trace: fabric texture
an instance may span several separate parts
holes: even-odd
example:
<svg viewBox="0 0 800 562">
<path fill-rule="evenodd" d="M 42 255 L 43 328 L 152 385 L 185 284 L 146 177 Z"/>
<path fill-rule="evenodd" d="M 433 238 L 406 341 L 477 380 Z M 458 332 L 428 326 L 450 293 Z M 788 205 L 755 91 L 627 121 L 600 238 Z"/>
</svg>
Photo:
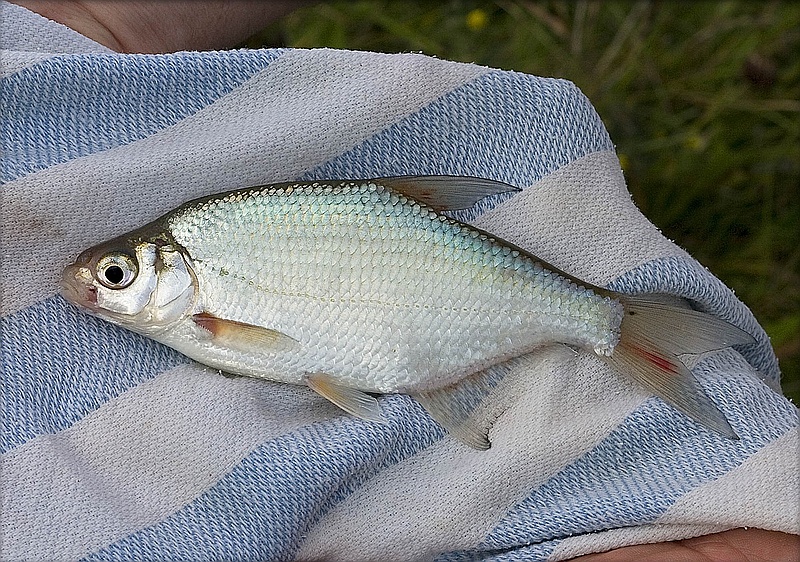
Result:
<svg viewBox="0 0 800 562">
<path fill-rule="evenodd" d="M 269 50 L 143 55 L 118 55 L 28 11 L 2 3 L 2 219 L 2 414 L 0 490 L 2 497 L 1 560 L 557 560 L 631 544 L 678 539 L 746 525 L 800 534 L 797 408 L 772 388 L 781 376 L 767 338 L 748 309 L 712 274 L 658 232 L 631 203 L 609 136 L 589 101 L 569 82 L 416 56 L 323 50 Z M 494 178 L 524 188 L 518 195 L 491 198 L 457 215 L 586 280 L 624 292 L 660 292 L 680 296 L 752 333 L 758 343 L 697 357 L 692 370 L 742 438 L 736 442 L 714 435 L 626 380 L 592 355 L 547 347 L 511 373 L 489 451 L 474 451 L 449 437 L 411 397 L 381 397 L 386 426 L 350 418 L 307 389 L 247 378 L 228 378 L 150 340 L 88 316 L 57 295 L 60 272 L 83 249 L 146 223 L 190 198 L 231 189 L 293 179 L 378 177 L 407 174 L 454 174 Z"/>
</svg>

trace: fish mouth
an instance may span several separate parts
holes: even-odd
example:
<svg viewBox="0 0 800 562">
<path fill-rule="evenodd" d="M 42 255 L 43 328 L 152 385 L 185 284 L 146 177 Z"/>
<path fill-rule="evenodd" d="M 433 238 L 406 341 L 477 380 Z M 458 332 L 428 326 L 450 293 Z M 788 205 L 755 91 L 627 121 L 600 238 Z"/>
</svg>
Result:
<svg viewBox="0 0 800 562">
<path fill-rule="evenodd" d="M 93 310 L 97 309 L 97 293 L 96 289 L 88 280 L 91 276 L 86 268 L 77 264 L 72 264 L 64 269 L 60 283 L 61 292 L 65 299 L 74 304 Z"/>
</svg>

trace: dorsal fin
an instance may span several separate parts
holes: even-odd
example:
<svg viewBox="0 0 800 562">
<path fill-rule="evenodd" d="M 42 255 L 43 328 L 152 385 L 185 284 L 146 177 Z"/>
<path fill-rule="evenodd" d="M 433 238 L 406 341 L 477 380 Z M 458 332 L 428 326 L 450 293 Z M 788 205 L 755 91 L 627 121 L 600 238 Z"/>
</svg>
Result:
<svg viewBox="0 0 800 562">
<path fill-rule="evenodd" d="M 521 191 L 520 188 L 495 180 L 468 176 L 435 175 L 425 176 L 402 176 L 378 178 L 373 181 L 427 205 L 435 210 L 440 211 L 468 209 L 482 199 L 491 195 Z"/>
</svg>

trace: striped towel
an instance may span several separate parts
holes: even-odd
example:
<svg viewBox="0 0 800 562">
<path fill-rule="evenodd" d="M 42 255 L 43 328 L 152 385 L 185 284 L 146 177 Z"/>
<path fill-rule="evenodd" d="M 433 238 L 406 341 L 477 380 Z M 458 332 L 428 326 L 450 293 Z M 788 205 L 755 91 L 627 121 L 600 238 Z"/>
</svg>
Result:
<svg viewBox="0 0 800 562">
<path fill-rule="evenodd" d="M 701 265 L 661 235 L 632 205 L 608 134 L 588 101 L 572 83 L 420 56 L 320 50 L 254 50 L 156 55 L 117 55 L 69 30 L 16 6 L 2 4 L 2 438 L 2 560 L 494 560 L 558 560 L 629 544 L 684 538 L 746 525 L 800 534 L 797 506 L 798 411 L 774 390 L 780 374 L 767 338 L 746 307 Z M 60 271 L 80 250 L 145 223 L 188 199 L 230 189 L 292 179 L 377 177 L 406 174 L 456 174 L 492 178 L 525 188 L 513 197 L 493 199 L 459 216 L 590 282 L 624 292 L 656 291 L 676 294 L 756 335 L 758 344 L 701 356 L 692 369 L 742 440 L 719 438 L 623 379 L 590 354 L 544 350 L 535 357 L 490 434 L 493 448 L 476 452 L 447 436 L 416 402 L 402 395 L 380 398 L 390 424 L 378 425 L 347 417 L 308 389 L 247 378 L 225 378 L 168 348 L 77 311 L 56 294 Z"/>
</svg>

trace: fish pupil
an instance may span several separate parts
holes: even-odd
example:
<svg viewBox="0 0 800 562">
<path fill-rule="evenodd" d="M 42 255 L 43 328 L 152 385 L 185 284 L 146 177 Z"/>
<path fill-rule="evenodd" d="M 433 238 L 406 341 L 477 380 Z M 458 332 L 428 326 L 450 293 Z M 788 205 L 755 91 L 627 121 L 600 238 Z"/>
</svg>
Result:
<svg viewBox="0 0 800 562">
<path fill-rule="evenodd" d="M 112 284 L 117 284 L 121 283 L 124 277 L 124 273 L 121 267 L 115 265 L 111 265 L 105 270 L 104 275 L 107 281 Z"/>
</svg>

